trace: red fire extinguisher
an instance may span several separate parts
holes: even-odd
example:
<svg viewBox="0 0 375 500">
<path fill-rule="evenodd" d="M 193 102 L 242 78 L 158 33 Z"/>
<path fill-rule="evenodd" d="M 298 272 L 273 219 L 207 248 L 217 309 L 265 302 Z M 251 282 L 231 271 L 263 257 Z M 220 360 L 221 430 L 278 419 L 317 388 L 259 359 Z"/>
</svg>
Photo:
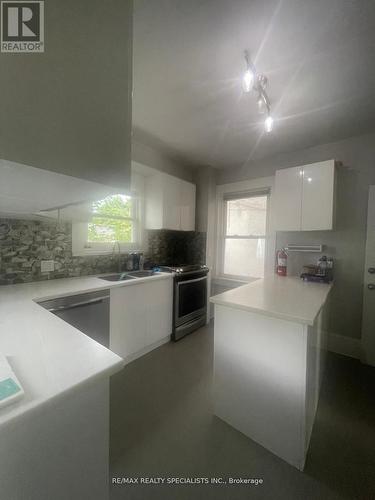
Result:
<svg viewBox="0 0 375 500">
<path fill-rule="evenodd" d="M 276 256 L 277 264 L 276 269 L 276 273 L 280 276 L 286 276 L 287 274 L 287 254 L 285 250 L 286 249 L 282 249 L 277 251 Z"/>
</svg>

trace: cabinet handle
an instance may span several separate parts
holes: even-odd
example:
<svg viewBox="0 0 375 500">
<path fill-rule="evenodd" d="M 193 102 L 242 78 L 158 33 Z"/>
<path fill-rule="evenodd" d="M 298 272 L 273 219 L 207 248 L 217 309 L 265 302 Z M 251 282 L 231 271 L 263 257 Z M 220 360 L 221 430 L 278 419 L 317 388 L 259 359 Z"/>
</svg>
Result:
<svg viewBox="0 0 375 500">
<path fill-rule="evenodd" d="M 367 288 L 370 290 L 375 290 L 375 284 L 370 283 L 370 284 L 367 285 Z"/>
<path fill-rule="evenodd" d="M 368 273 L 373 274 L 375 274 L 375 267 L 372 267 L 368 268 Z"/>
</svg>

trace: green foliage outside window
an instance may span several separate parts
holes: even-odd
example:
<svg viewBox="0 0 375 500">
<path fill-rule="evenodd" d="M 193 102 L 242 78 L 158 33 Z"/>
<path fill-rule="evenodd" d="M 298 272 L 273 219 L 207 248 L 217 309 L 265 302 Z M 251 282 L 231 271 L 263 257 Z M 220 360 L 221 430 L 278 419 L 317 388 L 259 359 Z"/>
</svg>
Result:
<svg viewBox="0 0 375 500">
<path fill-rule="evenodd" d="M 94 215 L 91 222 L 88 225 L 88 242 L 132 242 L 133 221 L 125 218 L 132 218 L 132 202 L 131 198 L 123 195 L 114 195 L 93 203 L 92 207 Z"/>
</svg>

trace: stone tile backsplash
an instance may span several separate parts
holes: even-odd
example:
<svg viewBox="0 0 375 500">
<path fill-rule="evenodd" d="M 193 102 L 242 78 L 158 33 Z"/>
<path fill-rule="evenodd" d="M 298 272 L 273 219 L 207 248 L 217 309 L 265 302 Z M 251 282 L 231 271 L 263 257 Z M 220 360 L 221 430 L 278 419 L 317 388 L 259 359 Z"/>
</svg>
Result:
<svg viewBox="0 0 375 500">
<path fill-rule="evenodd" d="M 38 281 L 55 278 L 83 276 L 117 271 L 118 261 L 110 255 L 77 257 L 72 256 L 72 227 L 70 223 L 66 222 L 61 223 L 29 220 L 7 219 L 0 219 L 0 285 Z M 47 273 L 41 273 L 40 260 L 55 260 L 55 271 Z M 126 260 L 126 254 L 121 257 Z"/>
<path fill-rule="evenodd" d="M 0 219 L 0 285 L 31 282 L 57 278 L 75 277 L 114 272 L 118 272 L 118 256 L 107 255 L 95 256 L 72 256 L 72 225 L 68 222 L 61 222 L 32 220 Z M 155 265 L 205 264 L 206 233 L 163 230 L 149 230 L 148 235 L 148 251 L 145 257 Z M 53 272 L 41 273 L 41 260 L 54 260 L 55 268 Z M 127 254 L 121 254 L 121 261 L 122 270 L 126 268 Z"/>
<path fill-rule="evenodd" d="M 156 264 L 172 266 L 187 264 L 206 264 L 206 233 L 202 232 L 190 231 L 160 230 L 148 230 L 148 258 Z"/>
</svg>

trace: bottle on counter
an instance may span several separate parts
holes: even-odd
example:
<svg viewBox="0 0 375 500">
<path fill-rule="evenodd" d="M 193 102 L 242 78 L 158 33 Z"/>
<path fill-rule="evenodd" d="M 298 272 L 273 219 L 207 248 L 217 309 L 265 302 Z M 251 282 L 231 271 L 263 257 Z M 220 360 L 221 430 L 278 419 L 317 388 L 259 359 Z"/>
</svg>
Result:
<svg viewBox="0 0 375 500">
<path fill-rule="evenodd" d="M 284 248 L 282 249 L 277 251 L 276 254 L 276 273 L 280 276 L 286 276 L 287 274 L 287 254 L 285 249 Z"/>
<path fill-rule="evenodd" d="M 134 265 L 133 256 L 131 253 L 129 254 L 128 255 L 126 261 L 126 269 L 127 271 L 131 271 L 135 270 L 133 266 Z"/>
<path fill-rule="evenodd" d="M 139 256 L 139 261 L 138 266 L 139 264 L 139 270 L 143 270 L 144 268 L 144 263 L 145 261 L 143 253 L 140 253 Z"/>
<path fill-rule="evenodd" d="M 327 272 L 327 257 L 324 255 L 318 260 L 317 264 L 318 268 L 318 272 L 317 274 L 321 276 L 326 276 Z"/>
<path fill-rule="evenodd" d="M 334 264 L 332 256 L 327 259 L 327 274 L 329 281 L 333 281 L 333 272 Z"/>
</svg>

